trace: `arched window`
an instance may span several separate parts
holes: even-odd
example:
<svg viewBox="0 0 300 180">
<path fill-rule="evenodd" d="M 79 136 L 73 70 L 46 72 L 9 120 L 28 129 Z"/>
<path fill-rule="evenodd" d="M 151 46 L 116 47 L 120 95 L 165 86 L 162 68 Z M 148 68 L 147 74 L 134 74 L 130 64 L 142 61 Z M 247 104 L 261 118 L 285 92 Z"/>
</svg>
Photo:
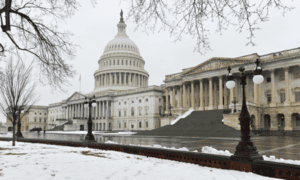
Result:
<svg viewBox="0 0 300 180">
<path fill-rule="evenodd" d="M 135 61 L 133 61 L 133 66 L 135 66 Z"/>
<path fill-rule="evenodd" d="M 131 115 L 134 116 L 134 108 L 132 107 L 131 111 Z"/>
<path fill-rule="evenodd" d="M 127 65 L 127 59 L 126 61 L 126 67 Z"/>
<path fill-rule="evenodd" d="M 123 59 L 122 61 L 122 66 L 123 64 Z"/>
<path fill-rule="evenodd" d="M 119 65 L 119 59 L 117 62 L 117 65 Z"/>
<path fill-rule="evenodd" d="M 115 65 L 115 59 L 113 62 L 113 65 Z"/>
<path fill-rule="evenodd" d="M 131 59 L 130 61 L 130 67 L 131 65 Z"/>
</svg>

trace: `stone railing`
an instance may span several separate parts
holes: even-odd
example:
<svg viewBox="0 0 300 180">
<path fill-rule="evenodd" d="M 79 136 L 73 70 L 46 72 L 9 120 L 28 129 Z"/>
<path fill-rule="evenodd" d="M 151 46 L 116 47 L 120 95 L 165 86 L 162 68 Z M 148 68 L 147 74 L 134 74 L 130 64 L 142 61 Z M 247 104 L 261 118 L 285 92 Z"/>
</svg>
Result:
<svg viewBox="0 0 300 180">
<path fill-rule="evenodd" d="M 181 77 L 182 73 L 181 72 L 179 73 L 168 75 L 165 76 L 165 80 L 176 79 Z"/>
<path fill-rule="evenodd" d="M 300 48 L 294 48 L 296 49 L 292 49 L 278 52 L 272 53 L 265 55 L 261 56 L 260 59 L 262 61 L 267 61 L 269 60 L 283 58 L 292 57 L 299 54 L 300 56 Z"/>
<path fill-rule="evenodd" d="M 108 150 L 123 152 L 125 153 L 157 158 L 189 163 L 214 168 L 229 170 L 235 170 L 247 172 L 251 172 L 256 174 L 269 177 L 285 179 L 300 180 L 300 166 L 298 165 L 282 163 L 267 161 L 248 162 L 238 161 L 233 161 L 230 156 L 210 154 L 196 152 L 182 151 L 167 149 L 154 148 L 150 147 L 132 146 L 128 145 L 112 144 L 92 142 L 87 143 L 83 142 L 67 141 L 58 140 L 40 139 L 32 139 L 23 138 L 15 140 L 21 142 L 39 143 L 56 145 L 76 147 L 87 147 L 95 149 Z M 13 138 L 0 137 L 0 140 L 5 141 L 11 141 Z"/>
</svg>

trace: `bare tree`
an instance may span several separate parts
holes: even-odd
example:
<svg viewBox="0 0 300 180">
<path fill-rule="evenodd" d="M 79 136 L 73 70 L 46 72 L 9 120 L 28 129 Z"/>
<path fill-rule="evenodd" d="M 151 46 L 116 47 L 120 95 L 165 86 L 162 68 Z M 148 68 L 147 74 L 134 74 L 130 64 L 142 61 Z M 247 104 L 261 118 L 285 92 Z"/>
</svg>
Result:
<svg viewBox="0 0 300 180">
<path fill-rule="evenodd" d="M 68 31 L 64 32 L 60 32 L 57 26 L 59 22 L 63 21 L 67 18 L 73 15 L 79 5 L 77 0 L 14 0 L 0 0 L 0 19 L 2 32 L 0 40 L 0 60 L 4 59 L 6 53 L 12 53 L 21 58 L 25 55 L 31 54 L 34 59 L 39 66 L 40 72 L 43 76 L 42 76 L 41 82 L 50 84 L 54 88 L 58 88 L 62 90 L 62 85 L 67 83 L 69 77 L 74 77 L 75 72 L 70 64 L 67 64 L 67 60 L 73 59 L 76 46 L 71 42 L 70 37 L 72 34 Z M 91 0 L 93 4 L 95 0 Z"/>
<path fill-rule="evenodd" d="M 31 80 L 32 63 L 27 69 L 21 60 L 18 60 L 15 65 L 11 57 L 8 62 L 5 70 L 1 77 L 0 94 L 1 101 L 0 106 L 0 111 L 12 122 L 13 128 L 13 141 L 12 145 L 15 146 L 15 127 L 18 117 L 18 112 L 20 107 L 27 107 L 28 112 L 30 108 L 38 99 L 38 98 L 34 91 L 37 83 L 30 84 Z"/>
<path fill-rule="evenodd" d="M 146 33 L 148 28 L 149 30 L 154 32 L 158 23 L 162 24 L 159 30 L 169 30 L 172 37 L 175 36 L 175 41 L 181 40 L 183 34 L 188 34 L 196 37 L 197 41 L 194 51 L 204 54 L 209 50 L 211 50 L 209 37 L 210 31 L 206 23 L 212 21 L 216 26 L 216 32 L 220 33 L 220 34 L 230 26 L 235 26 L 238 32 L 242 32 L 242 30 L 246 28 L 249 33 L 248 40 L 249 40 L 247 44 L 255 45 L 253 41 L 254 35 L 254 31 L 259 29 L 259 23 L 268 21 L 270 9 L 277 9 L 282 12 L 283 16 L 287 12 L 293 9 L 293 7 L 286 5 L 287 1 L 277 0 L 262 0 L 258 1 L 240 0 L 174 0 L 170 1 L 164 0 L 126 0 L 130 2 L 130 6 L 128 15 L 137 25 L 136 29 L 144 26 Z"/>
</svg>

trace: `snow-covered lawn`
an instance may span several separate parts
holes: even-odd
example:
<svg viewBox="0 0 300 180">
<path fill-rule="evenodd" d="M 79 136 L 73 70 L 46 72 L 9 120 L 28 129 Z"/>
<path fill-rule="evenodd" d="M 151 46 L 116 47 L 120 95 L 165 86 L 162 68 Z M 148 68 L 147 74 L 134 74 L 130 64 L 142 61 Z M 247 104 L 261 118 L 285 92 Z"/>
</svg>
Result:
<svg viewBox="0 0 300 180">
<path fill-rule="evenodd" d="M 99 150 L 96 149 L 71 147 L 29 143 L 17 142 L 15 147 L 11 146 L 12 142 L 0 141 L 0 179 L 11 180 L 52 180 L 56 179 L 61 180 L 65 179 L 80 180 L 100 180 L 104 179 L 123 180 L 121 179 L 136 180 L 186 180 L 202 179 L 209 180 L 229 180 L 236 179 L 253 180 L 274 179 L 250 173 L 230 170 L 226 170 L 201 166 L 192 164 L 174 161 L 129 154 L 120 152 Z"/>
</svg>

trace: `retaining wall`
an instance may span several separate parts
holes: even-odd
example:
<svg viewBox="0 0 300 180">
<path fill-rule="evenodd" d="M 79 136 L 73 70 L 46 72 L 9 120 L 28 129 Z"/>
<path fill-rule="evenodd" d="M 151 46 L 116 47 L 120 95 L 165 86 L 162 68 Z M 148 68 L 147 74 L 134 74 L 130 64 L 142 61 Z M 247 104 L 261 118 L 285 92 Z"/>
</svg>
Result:
<svg viewBox="0 0 300 180">
<path fill-rule="evenodd" d="M 196 164 L 203 166 L 225 169 L 232 170 L 236 170 L 248 172 L 252 172 L 257 174 L 270 177 L 287 179 L 292 180 L 300 180 L 300 166 L 296 165 L 266 161 L 252 162 L 236 162 L 231 160 L 230 156 L 226 156 L 210 154 L 203 153 L 182 151 L 166 149 L 151 148 L 149 147 L 132 146 L 115 144 L 99 143 L 90 143 L 71 141 L 52 140 L 44 139 L 29 139 L 26 138 L 22 139 L 18 139 L 17 141 L 21 142 L 40 143 L 58 145 L 77 147 L 86 147 L 104 150 L 110 150 L 123 152 L 127 153 L 159 158 L 189 163 Z M 5 141 L 11 141 L 11 138 L 0 137 L 0 140 Z"/>
</svg>

